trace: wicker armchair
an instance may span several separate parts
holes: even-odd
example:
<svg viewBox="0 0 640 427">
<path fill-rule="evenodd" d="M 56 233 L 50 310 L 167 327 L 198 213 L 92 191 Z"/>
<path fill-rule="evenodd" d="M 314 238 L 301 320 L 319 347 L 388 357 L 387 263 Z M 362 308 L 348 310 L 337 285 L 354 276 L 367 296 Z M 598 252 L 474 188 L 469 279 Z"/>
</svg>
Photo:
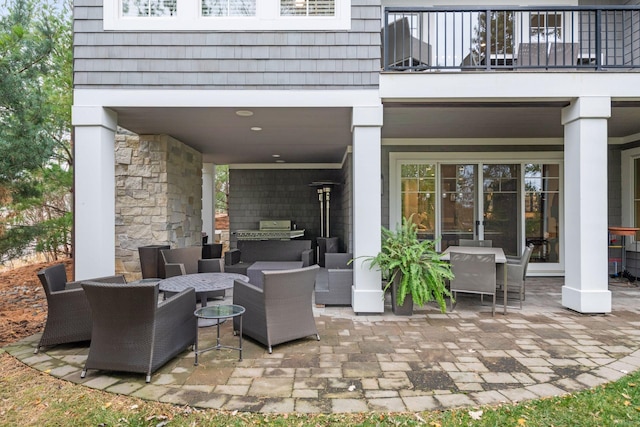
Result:
<svg viewBox="0 0 640 427">
<path fill-rule="evenodd" d="M 161 250 L 162 261 L 165 267 L 166 278 L 188 274 L 211 272 L 224 272 L 224 263 L 222 258 L 202 259 L 203 248 L 199 246 L 193 246 L 184 248 L 166 249 Z M 220 290 L 204 293 L 200 298 L 212 299 L 225 297 L 225 290 Z M 166 298 L 175 295 L 172 293 L 165 293 Z"/>
<path fill-rule="evenodd" d="M 315 291 L 315 301 L 316 305 L 352 305 L 352 299 L 353 272 L 352 265 L 348 263 L 354 256 L 350 253 L 325 253 L 325 269 L 321 269 L 316 278 Z"/>
<path fill-rule="evenodd" d="M 122 285 L 84 281 L 82 284 L 91 308 L 93 320 L 92 339 L 87 360 L 81 375 L 83 379 L 88 369 L 94 369 L 146 373 L 146 383 L 151 381 L 151 374 L 186 348 L 195 344 L 197 329 L 197 320 L 193 313 L 196 305 L 195 290 L 190 288 L 158 304 L 158 284 L 148 283 Z"/>
<path fill-rule="evenodd" d="M 58 264 L 46 268 L 37 273 L 45 291 L 48 307 L 47 319 L 43 333 L 34 353 L 38 353 L 40 348 L 54 345 L 74 342 L 87 341 L 91 340 L 91 312 L 84 292 L 80 286 L 80 282 L 67 282 L 67 278 L 64 264 Z M 126 283 L 124 276 L 111 276 L 93 279 L 95 281 L 108 281 L 122 284 Z"/>
<path fill-rule="evenodd" d="M 454 300 L 457 299 L 457 293 L 467 293 L 480 294 L 482 299 L 484 295 L 490 295 L 493 297 L 492 310 L 492 316 L 495 316 L 496 294 L 497 283 L 496 280 L 496 263 L 494 254 L 473 254 L 457 252 L 452 252 L 450 255 L 451 269 L 454 275 L 450 283 L 450 289 Z M 455 304 L 452 300 L 451 310 L 453 311 Z"/>
<path fill-rule="evenodd" d="M 316 276 L 319 269 L 318 265 L 312 266 L 293 270 L 263 271 L 264 280 L 262 289 L 244 281 L 238 280 L 234 281 L 233 304 L 244 306 L 246 310 L 242 320 L 242 330 L 243 334 L 267 346 L 270 354 L 273 346 L 282 343 L 314 335 L 320 339 L 313 314 L 312 307 L 312 296 Z M 239 330 L 239 319 L 234 317 L 234 330 Z"/>
</svg>

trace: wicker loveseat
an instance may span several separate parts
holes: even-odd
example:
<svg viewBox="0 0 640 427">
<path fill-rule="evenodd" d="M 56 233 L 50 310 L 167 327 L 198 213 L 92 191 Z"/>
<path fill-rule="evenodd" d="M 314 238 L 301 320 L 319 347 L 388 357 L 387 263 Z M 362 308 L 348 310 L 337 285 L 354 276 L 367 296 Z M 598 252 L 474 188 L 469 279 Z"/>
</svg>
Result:
<svg viewBox="0 0 640 427">
<path fill-rule="evenodd" d="M 272 240 L 250 241 L 238 241 L 236 249 L 229 250 L 225 254 L 225 272 L 237 273 L 246 275 L 248 267 L 255 262 L 260 261 L 303 261 L 303 268 L 313 264 L 313 253 L 310 240 L 295 240 Z"/>
</svg>

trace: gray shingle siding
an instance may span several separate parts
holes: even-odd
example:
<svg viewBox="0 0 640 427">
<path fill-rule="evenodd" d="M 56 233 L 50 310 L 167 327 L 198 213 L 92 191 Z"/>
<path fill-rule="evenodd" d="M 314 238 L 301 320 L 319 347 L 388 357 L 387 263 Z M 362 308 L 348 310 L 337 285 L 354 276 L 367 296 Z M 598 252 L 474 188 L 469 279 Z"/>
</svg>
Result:
<svg viewBox="0 0 640 427">
<path fill-rule="evenodd" d="M 178 32 L 140 31 L 103 31 L 102 12 L 102 0 L 74 0 L 74 84 L 77 89 L 102 88 L 248 89 L 374 89 L 378 87 L 380 44 L 381 11 L 380 0 L 352 0 L 351 31 L 274 32 L 246 32 L 182 31 Z"/>
</svg>

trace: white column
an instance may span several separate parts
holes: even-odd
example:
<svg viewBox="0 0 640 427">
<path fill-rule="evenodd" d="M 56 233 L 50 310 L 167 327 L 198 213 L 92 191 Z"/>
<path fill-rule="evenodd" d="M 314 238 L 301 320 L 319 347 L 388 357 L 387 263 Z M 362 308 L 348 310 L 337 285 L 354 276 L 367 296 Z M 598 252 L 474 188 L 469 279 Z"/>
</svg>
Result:
<svg viewBox="0 0 640 427">
<path fill-rule="evenodd" d="M 115 272 L 115 135 L 117 125 L 117 116 L 115 112 L 101 107 L 74 107 L 72 121 L 75 128 L 74 150 L 74 246 L 75 280 L 111 275 Z"/>
<path fill-rule="evenodd" d="M 608 288 L 607 247 L 608 219 L 607 204 L 607 121 L 611 113 L 611 102 L 609 97 L 580 97 L 562 111 L 562 122 L 564 126 L 565 198 L 565 284 L 562 290 L 562 303 L 565 307 L 583 313 L 611 313 L 611 294 Z"/>
<path fill-rule="evenodd" d="M 215 165 L 211 163 L 204 163 L 202 171 L 202 231 L 208 235 L 208 243 L 215 243 Z"/>
<path fill-rule="evenodd" d="M 384 313 L 384 296 L 381 285 L 381 273 L 377 270 L 371 270 L 368 263 L 363 261 L 362 257 L 375 255 L 380 251 L 381 245 L 381 143 L 382 105 L 373 107 L 354 107 L 352 120 L 353 144 L 353 228 L 354 282 L 352 289 L 352 305 L 355 313 Z"/>
</svg>

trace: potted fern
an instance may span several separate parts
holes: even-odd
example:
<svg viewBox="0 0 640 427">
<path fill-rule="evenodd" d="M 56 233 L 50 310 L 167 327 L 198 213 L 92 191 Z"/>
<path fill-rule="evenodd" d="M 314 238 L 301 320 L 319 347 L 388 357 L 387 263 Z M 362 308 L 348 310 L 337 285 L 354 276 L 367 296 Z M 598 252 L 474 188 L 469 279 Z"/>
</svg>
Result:
<svg viewBox="0 0 640 427">
<path fill-rule="evenodd" d="M 411 315 L 413 311 L 413 303 L 422 306 L 431 301 L 436 301 L 442 313 L 446 312 L 446 304 L 445 297 L 452 297 L 446 285 L 446 280 L 453 278 L 450 266 L 447 262 L 440 260 L 440 256 L 435 249 L 435 242 L 431 240 L 419 240 L 417 236 L 417 227 L 411 217 L 403 220 L 402 226 L 394 232 L 382 226 L 382 243 L 381 250 L 377 255 L 365 258 L 370 264 L 370 268 L 379 268 L 387 281 L 384 290 L 391 288 L 393 312 L 398 315 Z"/>
</svg>

